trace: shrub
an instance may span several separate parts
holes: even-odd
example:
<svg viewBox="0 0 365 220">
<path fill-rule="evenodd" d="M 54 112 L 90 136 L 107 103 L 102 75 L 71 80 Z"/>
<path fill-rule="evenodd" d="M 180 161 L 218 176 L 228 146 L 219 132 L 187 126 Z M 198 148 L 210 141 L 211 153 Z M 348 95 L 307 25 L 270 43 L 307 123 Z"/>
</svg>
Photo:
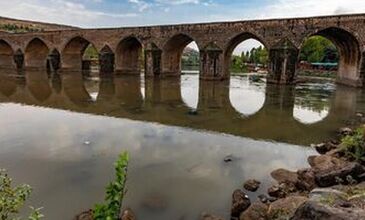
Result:
<svg viewBox="0 0 365 220">
<path fill-rule="evenodd" d="M 5 220 L 10 219 L 17 220 L 22 219 L 18 215 L 19 211 L 23 206 L 25 202 L 30 196 L 32 190 L 30 186 L 25 184 L 16 187 L 12 187 L 12 179 L 8 175 L 4 169 L 0 169 L 0 219 Z M 30 220 L 39 220 L 44 216 L 40 213 L 40 209 L 35 209 L 31 207 L 32 211 L 28 218 Z"/>
<path fill-rule="evenodd" d="M 365 163 L 365 145 L 364 132 L 364 128 L 358 128 L 353 134 L 349 135 L 348 135 L 341 140 L 340 151 L 345 154 L 345 156 L 349 158 L 350 159 L 355 160 L 361 163 Z"/>
<path fill-rule="evenodd" d="M 118 219 L 122 205 L 123 198 L 125 194 L 125 187 L 127 172 L 129 157 L 129 153 L 125 152 L 120 154 L 117 161 L 115 163 L 115 173 L 116 179 L 110 183 L 106 188 L 105 204 L 98 204 L 94 206 L 93 213 L 93 218 L 96 220 L 113 220 Z"/>
</svg>

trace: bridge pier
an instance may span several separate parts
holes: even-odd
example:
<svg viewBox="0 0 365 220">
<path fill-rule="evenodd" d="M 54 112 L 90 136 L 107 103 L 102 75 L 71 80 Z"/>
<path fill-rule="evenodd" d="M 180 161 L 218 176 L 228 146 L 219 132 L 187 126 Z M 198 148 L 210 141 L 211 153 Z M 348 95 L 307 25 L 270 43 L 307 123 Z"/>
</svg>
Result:
<svg viewBox="0 0 365 220">
<path fill-rule="evenodd" d="M 296 69 L 299 51 L 289 40 L 285 39 L 270 49 L 269 54 L 269 73 L 267 77 L 267 82 L 277 84 L 291 84 L 295 83 L 296 77 Z"/>
<path fill-rule="evenodd" d="M 208 45 L 207 47 L 201 50 L 200 51 L 200 78 L 203 80 L 220 80 L 227 79 L 228 75 L 224 73 L 223 62 L 223 51 L 219 48 L 214 45 Z"/>
<path fill-rule="evenodd" d="M 58 70 L 59 68 L 60 70 L 61 60 L 60 62 L 61 58 L 59 52 L 55 50 L 56 51 L 54 51 L 50 54 L 48 55 L 47 64 L 47 69 L 52 72 L 54 72 Z"/>
<path fill-rule="evenodd" d="M 161 50 L 154 45 L 149 45 L 149 46 L 145 51 L 145 75 L 146 77 L 150 77 L 157 76 L 161 74 L 161 64 L 162 50 Z"/>
<path fill-rule="evenodd" d="M 19 49 L 14 55 L 14 61 L 17 69 L 22 69 L 24 66 L 24 55 Z"/>
<path fill-rule="evenodd" d="M 99 56 L 100 76 L 106 75 L 110 75 L 114 72 L 115 64 L 115 56 L 114 54 L 109 47 L 105 47 L 100 51 Z"/>
</svg>

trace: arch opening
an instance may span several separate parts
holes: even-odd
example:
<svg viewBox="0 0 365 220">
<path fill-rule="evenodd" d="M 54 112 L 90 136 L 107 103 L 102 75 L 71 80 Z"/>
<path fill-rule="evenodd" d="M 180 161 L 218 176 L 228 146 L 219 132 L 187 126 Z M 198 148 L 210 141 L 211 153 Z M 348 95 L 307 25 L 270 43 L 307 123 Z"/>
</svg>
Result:
<svg viewBox="0 0 365 220">
<path fill-rule="evenodd" d="M 312 75 L 326 76 L 336 78 L 338 83 L 354 86 L 360 86 L 362 83 L 360 79 L 360 64 L 361 54 L 359 44 L 356 38 L 350 33 L 342 29 L 336 28 L 327 28 L 316 33 L 306 38 L 302 43 L 299 58 L 299 74 L 312 72 Z"/>
<path fill-rule="evenodd" d="M 116 54 L 116 63 L 115 61 L 116 69 L 117 71 L 122 74 L 135 74 L 139 75 L 141 72 L 143 64 L 144 57 L 142 52 L 143 50 L 143 46 L 140 41 L 136 38 L 134 37 L 127 37 L 120 42 L 117 47 Z"/>
<path fill-rule="evenodd" d="M 99 72 L 100 67 L 99 64 L 99 55 L 97 49 L 91 44 L 89 44 L 83 53 L 82 58 L 82 71 L 84 76 L 89 77 L 97 77 Z"/>
<path fill-rule="evenodd" d="M 36 38 L 31 41 L 28 44 L 25 50 L 24 59 L 26 68 L 39 68 L 46 69 L 47 67 L 47 61 L 49 53 L 49 49 L 47 45 L 41 40 L 38 38 Z"/>
<path fill-rule="evenodd" d="M 71 39 L 66 45 L 62 52 L 62 69 L 79 70 L 86 70 L 86 74 L 89 74 L 91 70 L 97 69 L 98 65 L 98 54 L 97 50 L 94 45 L 87 40 L 83 38 L 78 36 Z"/>
<path fill-rule="evenodd" d="M 252 34 L 248 33 L 244 33 L 237 36 L 231 40 L 225 52 L 225 70 L 226 74 L 241 75 L 247 73 L 256 73 L 267 74 L 268 62 L 269 57 L 268 55 L 268 51 L 265 46 L 259 38 Z"/>
<path fill-rule="evenodd" d="M 193 48 L 194 50 L 199 52 L 199 48 L 198 47 L 192 38 L 184 34 L 178 34 L 173 37 L 167 41 L 167 42 L 164 46 L 162 52 L 162 73 L 165 75 L 180 75 L 182 68 L 184 49 L 187 52 L 185 49 L 189 45 L 188 49 L 189 48 Z M 186 63 L 185 64 L 189 63 L 189 59 L 184 58 Z"/>
<path fill-rule="evenodd" d="M 248 33 L 242 33 L 231 40 L 224 54 L 225 65 L 225 74 L 230 75 L 230 92 L 229 90 L 230 102 L 234 109 L 245 117 L 253 115 L 263 108 L 266 98 L 266 78 L 268 71 L 268 51 L 263 43 L 255 35 Z M 242 100 L 246 100 L 243 103 Z"/>
<path fill-rule="evenodd" d="M 14 56 L 14 52 L 12 48 L 6 41 L 2 40 L 0 40 L 0 68 L 6 68 L 6 69 L 10 68 L 14 68 L 15 66 Z"/>
</svg>

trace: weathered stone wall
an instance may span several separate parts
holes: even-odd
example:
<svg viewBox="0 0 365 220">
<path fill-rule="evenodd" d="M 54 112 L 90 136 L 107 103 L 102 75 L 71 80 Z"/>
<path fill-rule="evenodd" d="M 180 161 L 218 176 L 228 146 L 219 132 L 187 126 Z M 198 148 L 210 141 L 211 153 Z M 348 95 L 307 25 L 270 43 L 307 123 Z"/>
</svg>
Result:
<svg viewBox="0 0 365 220">
<path fill-rule="evenodd" d="M 121 69 L 134 70 L 141 61 L 142 49 L 144 47 L 146 56 L 145 63 L 146 75 L 158 75 L 171 74 L 179 71 L 181 51 L 190 41 L 195 41 L 201 51 L 201 78 L 210 79 L 225 79 L 229 77 L 230 56 L 235 46 L 246 39 L 253 38 L 259 40 L 272 52 L 270 64 L 271 68 L 270 76 L 271 82 L 284 83 L 291 83 L 295 81 L 295 65 L 293 65 L 297 60 L 297 56 L 305 39 L 313 35 L 321 35 L 327 37 L 337 45 L 341 57 L 338 81 L 346 84 L 356 86 L 362 86 L 363 60 L 363 51 L 365 51 L 365 14 L 353 15 L 287 19 L 279 19 L 252 21 L 224 22 L 197 24 L 172 25 L 128 28 L 102 29 L 90 29 L 68 30 L 37 33 L 12 34 L 0 33 L 0 40 L 7 43 L 15 53 L 23 53 L 27 57 L 26 52 L 30 42 L 36 38 L 43 42 L 47 47 L 49 51 L 57 51 L 60 55 L 61 67 L 79 67 L 84 44 L 90 43 L 94 45 L 100 53 L 104 47 L 108 47 L 115 60 L 115 69 Z M 283 42 L 292 47 L 290 52 L 285 48 L 278 50 Z M 127 38 L 134 42 L 128 44 L 120 43 Z M 26 58 L 26 62 L 43 64 L 43 61 L 31 61 Z M 40 59 L 40 56 L 29 56 L 29 59 Z M 78 44 L 72 43 L 76 39 L 84 41 Z"/>
</svg>

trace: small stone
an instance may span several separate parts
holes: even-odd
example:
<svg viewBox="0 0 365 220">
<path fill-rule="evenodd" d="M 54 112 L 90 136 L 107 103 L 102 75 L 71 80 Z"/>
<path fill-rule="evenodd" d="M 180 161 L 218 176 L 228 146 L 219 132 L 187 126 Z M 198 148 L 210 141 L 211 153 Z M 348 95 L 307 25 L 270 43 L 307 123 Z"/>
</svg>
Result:
<svg viewBox="0 0 365 220">
<path fill-rule="evenodd" d="M 90 208 L 90 210 L 83 212 L 75 217 L 74 220 L 93 220 L 93 212 Z"/>
<path fill-rule="evenodd" d="M 357 117 L 361 118 L 364 117 L 364 114 L 360 112 L 358 112 L 357 114 L 356 112 L 356 117 Z"/>
<path fill-rule="evenodd" d="M 268 192 L 269 196 L 277 198 L 284 198 L 287 194 L 280 185 L 275 185 L 271 187 L 268 190 Z"/>
<path fill-rule="evenodd" d="M 200 219 L 203 220 L 224 220 L 223 218 L 213 215 L 206 213 L 204 213 L 202 214 Z"/>
<path fill-rule="evenodd" d="M 249 191 L 254 192 L 256 192 L 258 189 L 261 183 L 262 182 L 252 179 L 247 181 L 244 184 L 244 188 Z"/>
<path fill-rule="evenodd" d="M 268 196 L 262 194 L 258 196 L 258 197 L 260 201 L 260 202 L 265 203 L 267 203 L 269 201 Z"/>
<path fill-rule="evenodd" d="M 85 140 L 84 145 L 90 145 L 92 143 L 90 141 L 86 141 Z"/>
<path fill-rule="evenodd" d="M 198 111 L 196 110 L 190 110 L 188 113 L 188 115 L 190 115 L 194 116 L 198 115 Z"/>
<path fill-rule="evenodd" d="M 242 190 L 238 189 L 236 190 L 235 190 L 232 196 L 232 202 L 231 213 L 231 217 L 236 218 L 238 218 L 242 212 L 244 212 L 251 204 L 250 200 L 248 197 Z"/>
<path fill-rule="evenodd" d="M 344 136 L 350 135 L 354 132 L 353 131 L 351 128 L 345 127 L 340 129 L 339 130 L 339 134 L 343 135 Z"/>
<path fill-rule="evenodd" d="M 224 160 L 225 163 L 228 163 L 233 161 L 233 157 L 230 155 L 229 155 L 225 157 Z"/>
<path fill-rule="evenodd" d="M 123 220 L 136 220 L 136 217 L 133 211 L 129 208 L 127 209 L 125 209 L 122 213 L 120 219 Z"/>
</svg>

